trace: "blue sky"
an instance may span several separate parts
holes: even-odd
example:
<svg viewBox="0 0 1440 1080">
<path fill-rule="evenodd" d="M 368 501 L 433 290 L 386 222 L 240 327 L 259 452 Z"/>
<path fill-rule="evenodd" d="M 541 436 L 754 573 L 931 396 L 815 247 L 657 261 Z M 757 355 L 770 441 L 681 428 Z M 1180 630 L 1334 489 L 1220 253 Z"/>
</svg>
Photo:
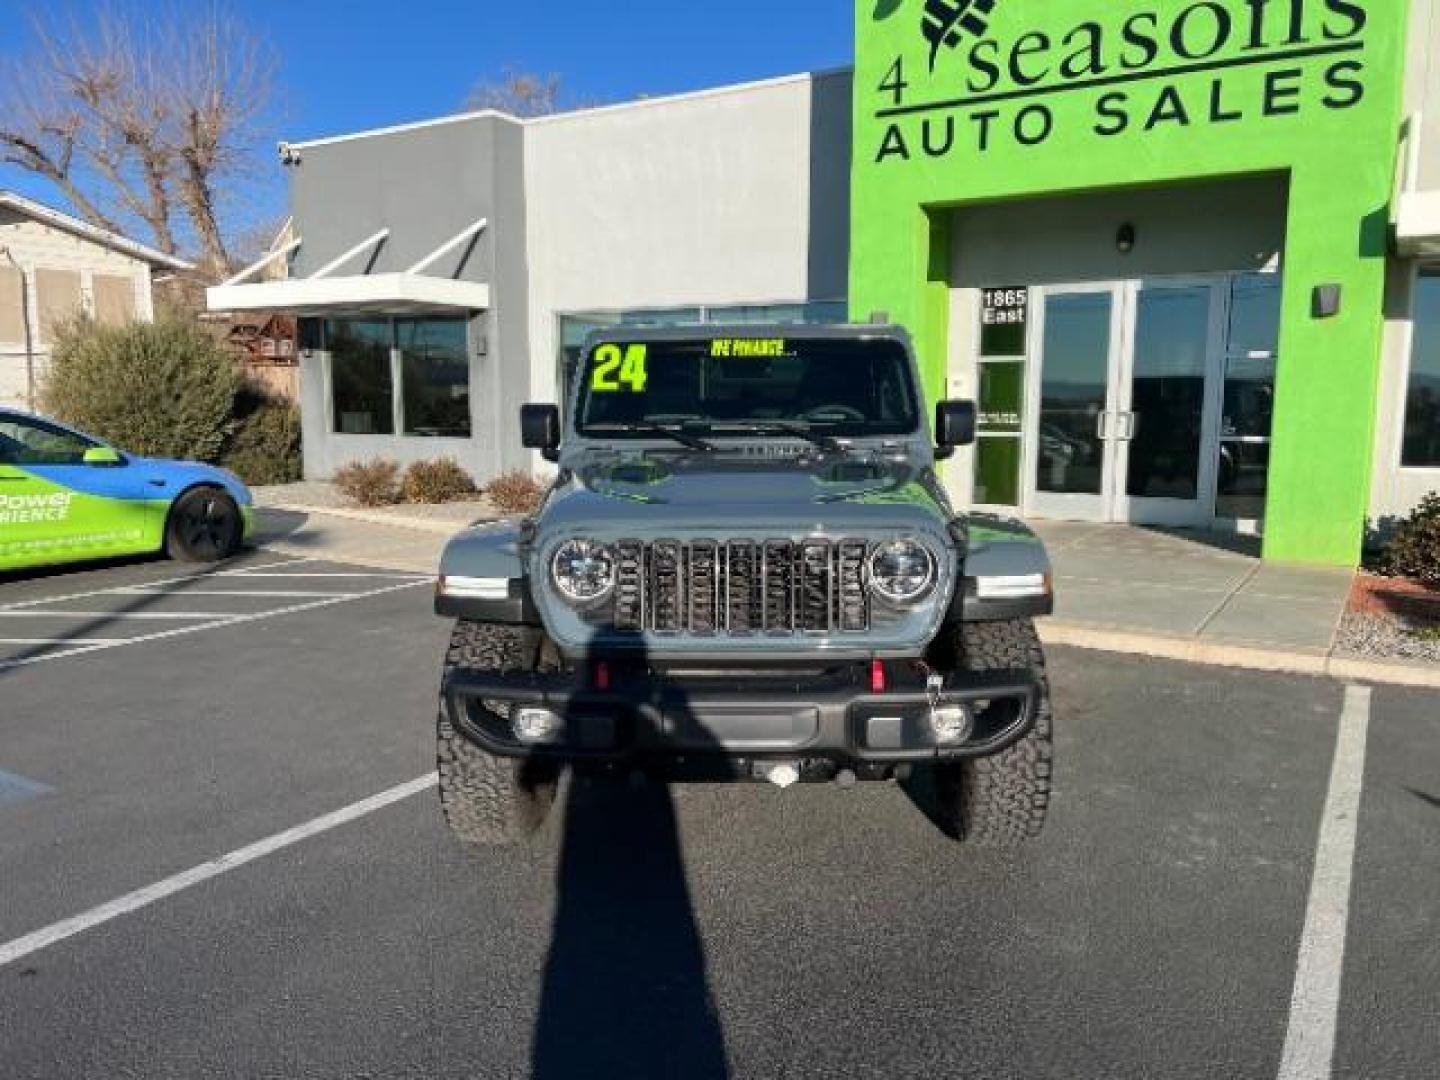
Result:
<svg viewBox="0 0 1440 1080">
<path fill-rule="evenodd" d="M 277 115 L 274 137 L 299 140 L 426 118 L 456 111 L 473 84 L 511 68 L 561 76 L 567 94 L 577 100 L 606 102 L 659 95 L 848 64 L 853 50 L 853 0 L 734 0 L 714 5 L 685 0 L 626 0 L 622 4 L 575 0 L 410 0 L 409 4 L 388 0 L 231 0 L 230 6 L 269 36 L 281 53 L 282 106 Z M 24 51 L 24 25 L 41 0 L 0 0 L 0 56 Z M 59 203 L 53 191 L 11 168 L 0 166 L 0 185 Z M 154 0 L 104 0 L 114 6 L 153 12 Z M 70 3 L 81 14 L 101 3 Z M 62 5 L 42 0 L 47 9 Z"/>
</svg>

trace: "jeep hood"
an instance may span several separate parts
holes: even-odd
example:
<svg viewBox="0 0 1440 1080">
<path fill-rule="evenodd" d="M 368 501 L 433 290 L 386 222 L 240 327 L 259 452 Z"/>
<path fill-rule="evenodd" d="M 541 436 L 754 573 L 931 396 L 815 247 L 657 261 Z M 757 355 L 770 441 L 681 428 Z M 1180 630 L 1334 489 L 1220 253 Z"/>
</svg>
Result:
<svg viewBox="0 0 1440 1080">
<path fill-rule="evenodd" d="M 640 537 L 682 529 L 743 535 L 756 530 L 802 530 L 833 534 L 842 529 L 908 529 L 943 530 L 952 515 L 931 469 L 870 455 L 817 455 L 762 460 L 738 454 L 663 455 L 590 461 L 571 472 L 546 505 L 541 523 L 542 533 L 557 530 L 616 535 L 614 531 L 633 528 Z"/>
</svg>

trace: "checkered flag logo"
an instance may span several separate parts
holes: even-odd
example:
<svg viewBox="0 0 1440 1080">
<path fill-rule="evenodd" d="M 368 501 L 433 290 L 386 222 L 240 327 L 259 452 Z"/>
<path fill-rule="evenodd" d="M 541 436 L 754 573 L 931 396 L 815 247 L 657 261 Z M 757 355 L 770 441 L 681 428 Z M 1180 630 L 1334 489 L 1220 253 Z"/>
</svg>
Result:
<svg viewBox="0 0 1440 1080">
<path fill-rule="evenodd" d="M 953 49 L 959 46 L 966 35 L 979 39 L 988 31 L 988 19 L 995 7 L 997 0 L 927 0 L 922 26 L 922 33 L 931 46 L 929 62 L 930 70 L 934 71 L 941 47 Z"/>
</svg>

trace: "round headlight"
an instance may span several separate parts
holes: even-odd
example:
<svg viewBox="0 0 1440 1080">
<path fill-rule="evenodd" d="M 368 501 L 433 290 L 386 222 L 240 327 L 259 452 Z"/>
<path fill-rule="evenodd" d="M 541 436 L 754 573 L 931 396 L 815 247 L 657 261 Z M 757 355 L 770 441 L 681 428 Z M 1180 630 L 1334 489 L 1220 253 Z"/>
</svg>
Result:
<svg viewBox="0 0 1440 1080">
<path fill-rule="evenodd" d="M 870 555 L 869 568 L 871 586 L 880 597 L 893 603 L 904 604 L 919 601 L 933 586 L 936 579 L 936 559 L 929 549 L 914 541 L 902 540 L 879 545 Z"/>
<path fill-rule="evenodd" d="M 585 604 L 603 599 L 614 587 L 616 576 L 616 561 L 613 551 L 605 546 L 588 540 L 573 540 L 565 543 L 557 550 L 552 560 L 552 575 L 556 586 L 564 597 L 572 603 Z"/>
</svg>

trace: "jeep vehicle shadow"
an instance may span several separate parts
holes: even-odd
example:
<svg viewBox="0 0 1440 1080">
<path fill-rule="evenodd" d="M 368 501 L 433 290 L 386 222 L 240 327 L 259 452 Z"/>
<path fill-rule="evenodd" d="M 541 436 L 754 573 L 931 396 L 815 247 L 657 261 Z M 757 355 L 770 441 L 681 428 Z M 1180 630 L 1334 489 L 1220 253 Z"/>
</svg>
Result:
<svg viewBox="0 0 1440 1080">
<path fill-rule="evenodd" d="M 637 772 L 604 773 L 582 768 L 572 771 L 563 811 L 556 909 L 532 1051 L 535 1078 L 684 1076 L 688 1078 L 723 1078 L 729 1076 L 722 1028 L 709 990 L 704 945 L 695 920 L 672 792 L 664 780 Z M 660 686 L 644 680 L 630 683 L 637 700 L 659 700 Z M 666 711 L 686 710 L 671 687 L 665 691 Z M 643 651 L 633 660 L 634 669 L 644 669 L 647 662 Z"/>
</svg>

